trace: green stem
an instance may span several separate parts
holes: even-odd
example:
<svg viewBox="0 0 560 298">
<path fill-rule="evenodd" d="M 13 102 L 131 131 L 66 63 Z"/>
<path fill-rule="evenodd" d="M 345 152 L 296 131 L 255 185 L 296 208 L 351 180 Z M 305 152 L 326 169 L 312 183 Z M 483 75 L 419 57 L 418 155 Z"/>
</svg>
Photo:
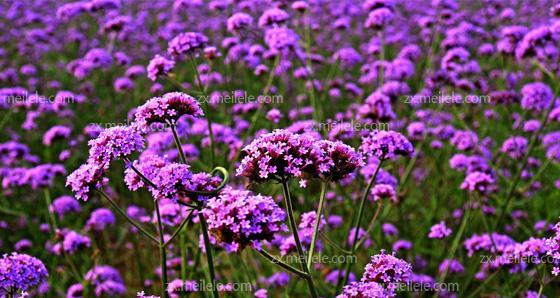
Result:
<svg viewBox="0 0 560 298">
<path fill-rule="evenodd" d="M 257 250 L 259 249 L 255 250 L 262 256 L 264 257 L 274 264 L 275 264 L 292 273 L 304 279 L 308 279 L 308 277 L 306 273 L 293 267 L 288 264 L 287 264 L 278 258 L 272 255 L 263 249 Z"/>
<path fill-rule="evenodd" d="M 204 242 L 209 270 L 210 277 L 211 281 L 213 296 L 215 298 L 219 297 L 216 285 L 215 269 L 214 266 L 212 248 L 209 237 L 208 229 L 206 220 L 201 212 L 198 213 L 201 229 L 203 234 Z"/>
<path fill-rule="evenodd" d="M 382 207 L 382 203 L 380 202 L 378 202 L 378 206 L 372 219 L 369 224 L 367 229 L 365 235 L 369 235 L 371 231 L 375 225 L 374 225 L 380 213 L 381 207 Z M 363 243 L 366 239 L 368 237 L 362 237 L 358 242 L 356 246 L 356 249 L 358 249 Z"/>
<path fill-rule="evenodd" d="M 281 181 L 283 191 L 290 227 L 293 235 L 297 250 L 298 256 L 298 262 L 308 277 L 307 282 L 310 293 L 313 298 L 318 298 L 318 294 L 316 289 L 314 285 L 313 279 L 308 268 L 305 263 L 305 256 L 298 233 L 297 225 L 295 220 L 291 198 L 287 180 Z"/>
<path fill-rule="evenodd" d="M 196 210 L 192 209 L 184 220 L 182 221 L 180 225 L 175 231 L 169 239 L 162 245 L 164 248 L 168 246 L 179 234 L 182 231 L 183 227 L 187 226 L 190 221 L 191 221 L 193 213 Z"/>
<path fill-rule="evenodd" d="M 51 204 L 52 204 L 50 192 L 48 188 L 44 188 L 44 194 L 45 200 L 47 207 L 48 218 L 50 221 L 51 229 L 53 237 L 56 233 L 57 228 L 58 229 L 55 216 L 53 211 L 51 211 Z"/>
<path fill-rule="evenodd" d="M 160 264 L 162 272 L 162 298 L 168 298 L 169 296 L 167 290 L 168 281 L 167 272 L 167 259 L 165 246 L 161 245 L 159 246 L 160 258 Z M 154 201 L 156 212 L 157 220 L 159 236 L 160 237 L 159 242 L 161 244 L 165 242 L 164 237 L 164 231 L 161 219 L 161 215 L 159 206 L 159 202 L 156 200 Z"/>
<path fill-rule="evenodd" d="M 357 246 L 357 240 L 363 214 L 365 205 L 365 202 L 374 183 L 377 175 L 382 166 L 383 161 L 379 161 L 378 165 L 376 167 L 375 171 L 367 185 L 366 189 L 362 196 L 359 207 L 356 221 L 354 234 L 352 239 L 353 239 L 350 252 L 351 252 L 351 256 L 354 256 Z M 347 262 L 345 272 L 343 285 L 346 285 L 348 282 L 349 274 L 352 266 L 352 262 Z"/>
<path fill-rule="evenodd" d="M 183 164 L 187 164 L 187 161 L 184 153 L 182 147 L 181 142 L 177 133 L 175 123 L 171 124 L 171 129 L 175 143 L 176 147 L 179 152 L 180 159 Z"/>
<path fill-rule="evenodd" d="M 323 211 L 324 204 L 326 191 L 327 187 L 327 183 L 328 182 L 324 181 L 321 184 L 321 191 L 318 209 L 317 209 L 315 222 L 314 226 L 314 230 L 308 256 L 307 263 L 307 267 L 310 271 L 311 270 L 312 260 L 313 262 L 313 257 L 316 246 L 316 242 L 319 230 L 320 223 Z"/>
<path fill-rule="evenodd" d="M 147 237 L 159 246 L 160 244 L 159 240 L 149 232 L 142 227 L 126 214 L 126 212 L 119 207 L 105 192 L 99 189 L 97 191 L 107 200 L 116 211 L 132 225 L 142 234 Z"/>
</svg>

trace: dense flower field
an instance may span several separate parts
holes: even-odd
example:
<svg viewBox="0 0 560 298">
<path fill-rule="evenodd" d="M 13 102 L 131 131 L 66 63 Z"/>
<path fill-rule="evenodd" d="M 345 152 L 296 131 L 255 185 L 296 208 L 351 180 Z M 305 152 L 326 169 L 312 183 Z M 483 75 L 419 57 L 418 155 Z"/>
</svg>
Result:
<svg viewBox="0 0 560 298">
<path fill-rule="evenodd" d="M 260 297 L 560 297 L 560 202 L 560 4 L 547 0 L 303 0 L 299 1 L 249 0 L 82 0 L 77 2 L 46 0 L 0 0 L 0 297 Z"/>
</svg>

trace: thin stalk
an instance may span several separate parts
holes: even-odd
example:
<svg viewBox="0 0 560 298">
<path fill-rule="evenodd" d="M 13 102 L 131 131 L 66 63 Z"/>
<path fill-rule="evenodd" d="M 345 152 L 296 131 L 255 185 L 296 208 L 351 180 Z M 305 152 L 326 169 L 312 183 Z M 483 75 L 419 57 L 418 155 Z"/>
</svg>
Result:
<svg viewBox="0 0 560 298">
<path fill-rule="evenodd" d="M 58 229 L 55 216 L 51 208 L 52 201 L 51 200 L 50 190 L 47 188 L 44 189 L 44 194 L 45 200 L 47 207 L 48 217 L 50 221 L 51 229 L 53 235 L 55 235 L 57 229 Z"/>
<path fill-rule="evenodd" d="M 319 230 L 320 223 L 324 205 L 325 197 L 327 187 L 327 183 L 328 182 L 324 181 L 321 184 L 321 191 L 318 208 L 316 213 L 316 217 L 314 226 L 314 230 L 308 256 L 307 263 L 307 267 L 310 271 L 311 270 L 312 260 L 313 262 L 313 257 L 316 246 L 316 242 Z"/>
<path fill-rule="evenodd" d="M 209 104 L 206 104 L 206 109 L 205 114 L 207 121 L 209 136 L 211 159 L 211 167 L 214 168 L 215 154 L 215 148 L 213 136 L 212 123 L 210 116 L 208 112 L 209 108 Z M 202 87 L 202 81 L 199 72 L 197 63 L 195 58 L 191 55 L 189 57 L 194 71 L 196 76 L 197 84 L 201 93 L 202 93 L 205 98 L 205 102 L 207 102 L 208 96 L 207 97 L 206 87 Z"/>
<path fill-rule="evenodd" d="M 295 268 L 291 265 L 287 264 L 278 258 L 272 255 L 266 251 L 262 249 L 258 250 L 256 250 L 259 254 L 267 259 L 271 262 L 296 275 L 303 279 L 308 279 L 308 277 L 306 273 L 300 270 Z"/>
<path fill-rule="evenodd" d="M 160 244 L 159 240 L 149 232 L 142 227 L 126 214 L 109 196 L 103 191 L 98 189 L 97 191 L 109 202 L 114 209 L 132 225 L 142 234 L 147 237 L 159 246 Z"/>
<path fill-rule="evenodd" d="M 192 217 L 193 214 L 195 210 L 193 208 L 189 213 L 187 217 L 182 221 L 180 225 L 175 231 L 169 239 L 162 245 L 164 248 L 168 246 L 179 234 L 186 225 L 191 221 Z"/>
<path fill-rule="evenodd" d="M 175 143 L 176 147 L 179 152 L 180 159 L 183 164 L 187 164 L 186 158 L 184 152 L 183 152 L 181 143 L 177 133 L 175 123 L 171 124 L 171 129 Z"/>
<path fill-rule="evenodd" d="M 291 198 L 287 181 L 285 179 L 281 182 L 283 190 L 284 198 L 290 226 L 294 239 L 296 246 L 298 254 L 298 262 L 303 269 L 303 270 L 309 277 L 307 281 L 311 296 L 315 298 L 318 298 L 318 294 L 313 281 L 312 277 L 308 268 L 305 263 L 305 256 L 298 233 L 297 225 L 295 220 Z"/>
<path fill-rule="evenodd" d="M 374 183 L 377 175 L 379 171 L 382 166 L 383 161 L 380 161 L 377 166 L 374 173 L 370 179 L 368 183 L 365 191 L 361 199 L 358 211 L 354 234 L 351 248 L 350 253 L 351 251 L 351 256 L 354 256 L 357 246 L 357 242 L 358 234 L 362 219 L 365 205 L 365 202 Z M 352 262 L 347 262 L 346 266 L 343 285 L 346 285 L 348 281 L 350 271 L 352 266 Z"/>
<path fill-rule="evenodd" d="M 198 213 L 201 229 L 203 234 L 204 242 L 209 270 L 210 277 L 211 281 L 213 296 L 215 298 L 219 297 L 216 285 L 215 269 L 214 266 L 212 248 L 209 237 L 208 229 L 206 220 L 201 212 Z"/>
<path fill-rule="evenodd" d="M 371 231 L 375 225 L 375 223 L 380 213 L 381 207 L 382 207 L 382 203 L 380 202 L 379 201 L 378 206 L 372 219 L 369 224 L 367 229 L 365 235 L 369 235 Z M 366 238 L 364 235 L 358 242 L 356 246 L 356 250 L 357 249 L 365 242 Z"/>
<path fill-rule="evenodd" d="M 167 259 L 165 246 L 161 245 L 159 246 L 160 258 L 160 264 L 162 272 L 162 298 L 168 298 L 169 296 L 167 290 L 168 281 L 167 274 Z M 161 244 L 165 242 L 164 237 L 164 231 L 161 219 L 161 215 L 159 206 L 159 202 L 156 200 L 154 200 L 155 206 L 157 219 L 158 229 L 160 239 L 159 242 Z"/>
</svg>

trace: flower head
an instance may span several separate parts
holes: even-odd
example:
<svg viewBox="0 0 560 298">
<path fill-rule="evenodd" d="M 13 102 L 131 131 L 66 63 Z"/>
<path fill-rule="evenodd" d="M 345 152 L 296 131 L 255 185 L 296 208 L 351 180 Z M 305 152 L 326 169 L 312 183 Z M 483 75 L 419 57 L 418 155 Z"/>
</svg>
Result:
<svg viewBox="0 0 560 298">
<path fill-rule="evenodd" d="M 168 45 L 168 50 L 167 50 L 170 55 L 180 56 L 186 54 L 190 55 L 203 48 L 208 44 L 208 38 L 204 35 L 197 32 L 187 32 L 185 33 L 181 33 L 171 40 Z"/>
<path fill-rule="evenodd" d="M 153 59 L 151 59 L 147 67 L 147 75 L 150 80 L 155 81 L 158 77 L 167 75 L 171 71 L 175 65 L 175 61 L 171 60 L 157 54 Z"/>
<path fill-rule="evenodd" d="M 203 112 L 197 100 L 193 97 L 187 94 L 180 92 L 165 93 L 162 97 L 156 97 L 149 100 L 137 109 L 135 117 L 136 121 L 140 126 L 144 127 L 153 123 L 157 123 L 176 122 L 181 117 L 187 115 L 193 117 L 198 117 L 203 116 Z"/>
<path fill-rule="evenodd" d="M 48 274 L 47 269 L 41 261 L 31 256 L 24 254 L 14 253 L 10 254 L 4 254 L 2 258 L 0 258 L 0 295 L 7 295 L 11 293 L 6 293 L 3 291 L 25 291 L 34 286 L 44 282 Z"/>
<path fill-rule="evenodd" d="M 362 139 L 362 144 L 360 147 L 360 151 L 366 156 L 370 156 L 378 158 L 379 160 L 394 159 L 400 155 L 410 157 L 412 157 L 414 153 L 414 147 L 406 137 L 399 133 L 394 131 L 373 131 Z"/>
<path fill-rule="evenodd" d="M 219 244 L 229 251 L 239 251 L 248 246 L 259 249 L 262 241 L 271 241 L 276 233 L 287 230 L 284 224 L 285 217 L 285 213 L 274 201 L 271 197 L 259 195 L 253 195 L 250 191 L 242 190 L 236 190 L 229 187 L 222 191 L 221 195 L 211 198 L 207 201 L 206 206 L 202 211 L 207 220 L 209 230 L 214 236 Z"/>
<path fill-rule="evenodd" d="M 405 261 L 395 257 L 394 254 L 392 255 L 385 254 L 382 250 L 381 253 L 376 255 L 372 256 L 370 263 L 366 265 L 364 274 L 361 280 L 363 282 L 376 282 L 385 285 L 390 290 L 394 290 L 399 283 L 406 283 L 410 281 L 412 270 L 412 266 Z"/>
</svg>

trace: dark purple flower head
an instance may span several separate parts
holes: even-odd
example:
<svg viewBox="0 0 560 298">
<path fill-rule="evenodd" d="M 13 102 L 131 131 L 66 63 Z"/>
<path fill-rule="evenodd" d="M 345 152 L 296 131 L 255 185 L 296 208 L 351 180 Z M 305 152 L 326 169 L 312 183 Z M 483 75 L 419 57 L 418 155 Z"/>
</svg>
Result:
<svg viewBox="0 0 560 298">
<path fill-rule="evenodd" d="M 315 158 L 311 155 L 315 140 L 305 135 L 300 135 L 292 133 L 286 130 L 278 130 L 261 136 L 254 140 L 242 150 L 242 160 L 237 169 L 237 175 L 246 177 L 256 182 L 263 182 L 269 180 L 285 180 L 291 178 L 303 178 L 304 174 L 313 168 Z"/>
<path fill-rule="evenodd" d="M 198 117 L 203 116 L 203 112 L 197 100 L 193 97 L 187 94 L 180 92 L 165 93 L 162 97 L 156 97 L 149 100 L 137 109 L 135 117 L 136 121 L 141 127 L 145 127 L 153 123 L 174 123 L 181 117 L 187 115 L 193 117 Z"/>
<path fill-rule="evenodd" d="M 431 228 L 430 232 L 428 236 L 430 238 L 442 239 L 447 237 L 451 234 L 452 230 L 446 227 L 445 223 L 446 222 L 442 221 L 441 222 L 431 227 Z"/>
<path fill-rule="evenodd" d="M 204 35 L 200 33 L 196 32 L 188 32 L 184 33 L 181 33 L 174 38 L 169 42 L 167 51 L 169 55 L 173 55 L 179 57 L 183 55 L 192 55 L 197 51 L 202 49 L 206 46 L 208 42 L 208 38 Z"/>
<path fill-rule="evenodd" d="M 398 199 L 397 196 L 396 189 L 392 185 L 384 184 L 375 184 L 371 190 L 371 195 L 372 193 L 373 197 L 369 196 L 373 201 L 388 200 L 392 201 L 392 202 L 396 203 Z"/>
<path fill-rule="evenodd" d="M 0 258 L 0 295 L 7 295 L 17 291 L 25 291 L 32 287 L 45 281 L 48 274 L 47 269 L 41 261 L 31 256 L 24 254 L 14 253 L 10 254 L 4 254 L 2 258 Z M 7 293 L 3 291 L 9 291 Z"/>
<path fill-rule="evenodd" d="M 85 274 L 85 278 L 94 288 L 95 295 L 99 297 L 103 296 L 112 297 L 123 295 L 125 294 L 126 290 L 123 279 L 117 269 L 114 268 L 107 265 L 97 265 L 94 267 Z"/>
<path fill-rule="evenodd" d="M 407 157 L 412 157 L 414 154 L 414 147 L 408 140 L 406 137 L 399 133 L 394 131 L 374 131 L 362 138 L 362 144 L 360 147 L 360 151 L 366 156 L 376 157 L 380 160 L 395 159 L 400 155 Z"/>
<path fill-rule="evenodd" d="M 115 224 L 116 219 L 113 213 L 108 209 L 104 208 L 100 208 L 95 210 L 91 213 L 90 217 L 86 223 L 87 229 L 100 232 L 104 230 L 107 226 Z"/>
<path fill-rule="evenodd" d="M 266 43 L 270 49 L 278 50 L 289 49 L 293 49 L 297 47 L 297 43 L 299 38 L 297 34 L 292 30 L 288 28 L 284 27 L 275 27 L 266 29 L 264 38 Z"/>
<path fill-rule="evenodd" d="M 289 15 L 284 10 L 277 8 L 273 8 L 266 10 L 260 17 L 257 24 L 261 27 L 267 27 L 275 25 L 279 25 L 284 23 L 289 19 Z"/>
<path fill-rule="evenodd" d="M 393 11 L 387 8 L 381 8 L 373 10 L 369 13 L 367 19 L 365 23 L 365 27 L 377 30 L 380 30 L 384 28 L 394 19 L 394 15 Z"/>
<path fill-rule="evenodd" d="M 505 153 L 513 159 L 519 159 L 524 157 L 527 151 L 528 143 L 527 139 L 525 137 L 517 136 L 513 136 L 504 141 L 500 151 Z"/>
<path fill-rule="evenodd" d="M 111 54 L 104 49 L 99 48 L 95 48 L 88 51 L 84 57 L 84 61 L 91 63 L 92 66 L 95 67 L 107 68 L 111 66 L 113 60 Z"/>
<path fill-rule="evenodd" d="M 494 178 L 490 175 L 486 173 L 482 172 L 475 171 L 467 175 L 465 179 L 461 185 L 461 189 L 467 190 L 471 192 L 476 192 L 482 194 L 486 194 L 494 191 L 496 187 L 496 182 Z"/>
<path fill-rule="evenodd" d="M 539 112 L 547 108 L 550 104 L 554 97 L 552 91 L 549 86 L 545 84 L 540 82 L 531 83 L 524 85 L 521 91 L 522 95 L 521 103 L 521 107 L 526 110 Z"/>
<path fill-rule="evenodd" d="M 208 200 L 205 208 L 202 212 L 207 219 L 209 231 L 213 234 L 219 245 L 223 246 L 227 251 L 239 251 L 248 246 L 259 249 L 262 241 L 271 241 L 277 232 L 281 232 L 286 230 L 284 223 L 285 217 L 285 213 L 274 201 L 271 197 L 255 195 L 248 191 L 242 190 L 236 190 L 228 187 L 222 191 L 221 195 Z"/>
<path fill-rule="evenodd" d="M 147 67 L 147 76 L 150 80 L 155 81 L 158 77 L 167 75 L 171 71 L 175 65 L 175 61 L 171 60 L 157 54 L 153 59 L 151 59 Z"/>
<path fill-rule="evenodd" d="M 380 92 L 374 92 L 367 97 L 364 104 L 358 109 L 358 115 L 367 122 L 371 122 L 375 123 L 380 122 L 387 122 L 393 120 L 396 116 L 392 109 L 392 107 L 390 99 L 387 95 Z"/>
<path fill-rule="evenodd" d="M 245 13 L 241 12 L 238 12 L 229 17 L 227 21 L 227 28 L 229 32 L 233 33 L 237 33 L 244 29 L 245 29 L 251 26 L 253 22 L 253 18 L 249 15 Z"/>
<path fill-rule="evenodd" d="M 73 198 L 70 196 L 63 196 L 56 198 L 49 207 L 50 211 L 55 213 L 61 218 L 63 218 L 67 213 L 76 212 L 80 212 L 81 210 L 79 203 Z"/>
<path fill-rule="evenodd" d="M 353 148 L 341 142 L 337 141 L 335 142 L 326 140 L 322 140 L 314 143 L 314 150 L 315 154 L 318 158 L 314 166 L 316 171 L 314 176 L 332 181 L 337 181 L 345 178 L 356 170 L 362 163 L 361 157 L 357 154 Z"/>
<path fill-rule="evenodd" d="M 471 150 L 476 148 L 478 145 L 478 137 L 476 133 L 475 132 L 466 130 L 464 131 L 457 130 L 453 135 L 452 139 L 451 140 L 451 144 L 455 146 L 458 150 L 465 151 Z"/>
<path fill-rule="evenodd" d="M 395 293 L 384 288 L 381 284 L 374 282 L 353 282 L 348 285 L 344 286 L 343 291 L 340 295 L 336 296 L 336 298 L 389 298 L 396 297 Z"/>
<path fill-rule="evenodd" d="M 72 131 L 73 130 L 69 127 L 61 125 L 57 125 L 52 127 L 43 135 L 43 144 L 47 146 L 53 145 L 53 141 L 60 139 L 67 139 L 70 135 Z"/>
<path fill-rule="evenodd" d="M 382 253 L 372 256 L 370 263 L 366 265 L 364 274 L 361 280 L 363 282 L 376 282 L 385 285 L 389 290 L 394 291 L 399 283 L 408 283 L 410 280 L 412 272 L 412 266 L 405 261 L 395 257 L 394 255 L 389 255 L 382 251 L 380 252 Z"/>
<path fill-rule="evenodd" d="M 123 158 L 135 152 L 138 152 L 142 150 L 144 146 L 144 139 L 136 126 L 117 126 L 105 130 L 95 139 L 88 141 L 89 148 L 90 146 L 88 163 L 90 164 L 104 169 L 108 169 L 110 163 L 114 160 Z"/>
<path fill-rule="evenodd" d="M 87 201 L 92 192 L 96 189 L 100 188 L 108 183 L 108 179 L 104 177 L 105 171 L 100 165 L 87 163 L 82 165 L 76 170 L 67 176 L 66 186 L 69 186 L 76 195 L 76 199 L 81 199 Z"/>
</svg>

